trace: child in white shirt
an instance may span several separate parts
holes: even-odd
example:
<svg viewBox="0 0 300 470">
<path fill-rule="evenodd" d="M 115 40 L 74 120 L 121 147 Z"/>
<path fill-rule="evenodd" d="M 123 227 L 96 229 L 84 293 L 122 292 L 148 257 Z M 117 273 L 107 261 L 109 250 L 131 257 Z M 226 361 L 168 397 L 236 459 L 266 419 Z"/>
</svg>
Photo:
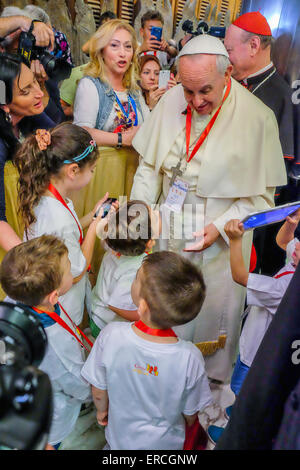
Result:
<svg viewBox="0 0 300 470">
<path fill-rule="evenodd" d="M 300 219 L 300 209 L 292 215 L 288 217 L 280 229 L 276 238 L 277 243 L 282 249 L 286 250 L 287 256 L 287 264 L 273 277 L 248 272 L 245 265 L 242 253 L 242 239 L 244 231 L 243 225 L 240 221 L 235 219 L 230 221 L 225 225 L 224 229 L 230 241 L 230 261 L 233 280 L 239 284 L 247 287 L 247 301 L 248 307 L 246 311 L 247 315 L 241 334 L 239 344 L 239 355 L 233 373 L 231 380 L 231 388 L 236 396 L 240 390 L 265 334 L 292 278 L 300 259 L 300 243 L 294 236 L 295 231 Z M 208 430 L 208 434 L 211 440 L 216 443 L 224 429 L 217 426 L 209 426 Z M 225 415 L 229 419 L 232 407 L 227 407 Z"/>
<path fill-rule="evenodd" d="M 102 261 L 96 284 L 92 291 L 90 322 L 92 336 L 97 337 L 101 329 L 113 321 L 133 321 L 138 319 L 137 308 L 131 297 L 131 286 L 144 258 L 152 249 L 155 244 L 154 235 L 155 213 L 142 201 L 129 201 L 119 208 L 110 220 L 110 231 L 106 235 L 105 243 L 107 251 Z M 143 231 L 139 231 L 139 226 L 143 226 Z M 113 228 L 112 223 L 116 223 Z"/>
<path fill-rule="evenodd" d="M 92 178 L 98 156 L 96 144 L 86 130 L 69 122 L 65 122 L 48 131 L 39 128 L 35 134 L 25 140 L 15 156 L 15 162 L 20 173 L 19 186 L 19 194 L 20 210 L 25 226 L 24 240 L 31 239 L 46 234 L 52 234 L 62 238 L 68 249 L 68 254 L 71 264 L 71 272 L 73 276 L 73 286 L 60 300 L 62 305 L 77 325 L 81 323 L 83 317 L 85 296 L 89 289 L 89 282 L 87 272 L 92 258 L 96 235 L 96 227 L 101 218 L 103 212 L 99 212 L 99 217 L 95 221 L 93 217 L 97 209 L 104 201 L 109 194 L 99 201 L 92 211 L 79 220 L 76 213 L 71 199 L 74 193 L 87 185 Z M 83 229 L 87 229 L 84 238 Z"/>
<path fill-rule="evenodd" d="M 26 306 L 34 316 L 38 317 L 45 329 L 48 342 L 46 353 L 38 369 L 47 373 L 51 382 L 53 395 L 53 414 L 48 442 L 56 448 L 72 431 L 80 412 L 81 404 L 92 399 L 90 386 L 81 375 L 81 371 L 85 358 L 82 346 L 83 340 L 75 325 L 65 314 L 58 301 L 58 297 L 68 291 L 72 285 L 73 278 L 70 269 L 70 262 L 68 258 L 68 250 L 62 241 L 51 235 L 44 235 L 19 245 L 9 251 L 4 258 L 0 270 L 0 278 L 3 288 L 10 298 Z"/>
<path fill-rule="evenodd" d="M 196 346 L 177 337 L 171 327 L 189 322 L 198 314 L 205 296 L 205 286 L 201 272 L 190 262 L 177 254 L 170 252 L 157 252 L 146 257 L 143 262 L 132 285 L 132 297 L 138 308 L 139 321 L 132 323 L 111 323 L 102 330 L 95 343 L 91 353 L 82 370 L 82 374 L 92 385 L 93 398 L 97 409 L 97 417 L 99 424 L 106 426 L 106 439 L 111 449 L 126 450 L 182 449 L 185 438 L 185 423 L 192 425 L 197 418 L 197 413 L 211 403 L 211 394 L 201 352 Z"/>
</svg>

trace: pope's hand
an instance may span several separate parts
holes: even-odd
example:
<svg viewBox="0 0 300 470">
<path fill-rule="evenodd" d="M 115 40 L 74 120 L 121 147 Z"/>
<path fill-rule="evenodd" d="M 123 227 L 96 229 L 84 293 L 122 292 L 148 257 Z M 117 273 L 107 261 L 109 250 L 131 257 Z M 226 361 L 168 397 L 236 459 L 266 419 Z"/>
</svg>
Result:
<svg viewBox="0 0 300 470">
<path fill-rule="evenodd" d="M 188 252 L 199 252 L 203 251 L 214 243 L 218 238 L 220 234 L 216 227 L 212 222 L 211 224 L 207 225 L 204 229 L 199 232 L 194 232 L 193 235 L 196 238 L 200 238 L 194 244 L 183 250 L 183 251 Z"/>
</svg>

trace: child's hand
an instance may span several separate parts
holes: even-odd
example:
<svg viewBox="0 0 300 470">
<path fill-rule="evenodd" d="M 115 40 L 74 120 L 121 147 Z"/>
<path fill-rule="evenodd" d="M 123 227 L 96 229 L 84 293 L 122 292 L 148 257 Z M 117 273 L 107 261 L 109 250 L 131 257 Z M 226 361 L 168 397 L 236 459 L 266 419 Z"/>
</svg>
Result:
<svg viewBox="0 0 300 470">
<path fill-rule="evenodd" d="M 239 221 L 241 220 L 236 219 L 232 219 L 225 224 L 224 229 L 224 230 L 226 234 L 230 240 L 234 240 L 241 239 L 244 233 L 243 223 Z"/>
<path fill-rule="evenodd" d="M 92 212 L 93 214 L 94 215 L 97 211 L 108 198 L 109 194 L 108 192 L 107 192 L 102 199 L 99 200 L 94 207 Z"/>
<path fill-rule="evenodd" d="M 113 202 L 109 211 L 106 217 L 102 218 L 103 213 L 103 209 L 100 209 L 99 215 L 95 221 L 97 225 L 96 228 L 96 233 L 99 239 L 106 239 L 107 234 L 108 230 L 108 225 L 111 218 L 114 213 L 118 210 L 119 206 L 119 201 L 114 201 L 116 202 Z"/>
<path fill-rule="evenodd" d="M 108 423 L 108 410 L 107 410 L 103 412 L 97 411 L 97 415 L 96 416 L 98 424 L 102 426 L 106 426 Z"/>
<path fill-rule="evenodd" d="M 287 216 L 286 221 L 292 225 L 295 226 L 297 226 L 300 220 L 300 209 L 298 209 L 298 210 L 289 216 Z"/>
</svg>

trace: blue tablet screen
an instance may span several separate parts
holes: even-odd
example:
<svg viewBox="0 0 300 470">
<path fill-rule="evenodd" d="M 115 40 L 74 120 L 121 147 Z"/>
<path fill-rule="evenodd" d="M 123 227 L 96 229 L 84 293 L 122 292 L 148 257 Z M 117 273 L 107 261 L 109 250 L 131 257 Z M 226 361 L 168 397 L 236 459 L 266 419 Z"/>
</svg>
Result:
<svg viewBox="0 0 300 470">
<path fill-rule="evenodd" d="M 243 224 L 245 230 L 252 229 L 265 225 L 278 222 L 283 220 L 289 215 L 293 213 L 300 208 L 300 201 L 299 204 L 280 208 L 277 210 L 272 210 L 251 216 Z"/>
</svg>

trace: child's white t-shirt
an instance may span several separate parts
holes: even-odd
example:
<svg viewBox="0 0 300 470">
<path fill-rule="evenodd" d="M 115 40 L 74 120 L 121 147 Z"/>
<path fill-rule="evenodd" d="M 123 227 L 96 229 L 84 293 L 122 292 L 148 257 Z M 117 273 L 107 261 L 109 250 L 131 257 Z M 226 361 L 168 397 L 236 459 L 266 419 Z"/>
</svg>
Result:
<svg viewBox="0 0 300 470">
<path fill-rule="evenodd" d="M 45 234 L 52 234 L 62 239 L 68 249 L 68 255 L 71 265 L 71 272 L 74 278 L 81 275 L 86 265 L 86 260 L 82 252 L 79 241 L 80 233 L 79 229 L 73 217 L 67 209 L 57 199 L 47 196 L 43 196 L 34 211 L 37 221 L 29 227 L 28 235 L 28 239 L 35 238 Z M 77 325 L 81 324 L 84 308 L 84 302 L 87 288 L 88 276 L 85 274 L 79 282 L 73 285 L 69 291 L 58 299 L 68 314 Z M 67 204 L 79 223 L 72 201 L 70 199 Z M 26 240 L 26 234 L 24 234 L 24 240 Z"/>
<path fill-rule="evenodd" d="M 250 367 L 262 340 L 269 326 L 285 292 L 293 276 L 295 269 L 292 263 L 292 254 L 295 249 L 295 243 L 299 241 L 296 238 L 287 245 L 287 256 L 288 264 L 283 267 L 274 277 L 257 274 L 249 274 L 247 286 L 247 303 L 250 307 L 241 335 L 239 344 L 240 352 L 240 361 Z"/>
<path fill-rule="evenodd" d="M 47 335 L 48 343 L 46 353 L 39 369 L 47 373 L 51 381 L 53 396 L 53 414 L 48 442 L 53 445 L 57 444 L 67 437 L 73 429 L 80 412 L 80 409 L 83 402 L 91 400 L 91 389 L 89 383 L 85 381 L 81 375 L 81 370 L 85 360 L 84 351 L 76 339 L 60 325 L 56 323 L 45 329 Z M 61 317 L 68 325 L 73 330 L 75 330 L 65 315 L 61 311 Z"/>
<path fill-rule="evenodd" d="M 91 312 L 91 317 L 100 329 L 104 328 L 107 324 L 113 321 L 122 321 L 122 318 L 109 309 L 108 305 L 121 309 L 132 311 L 137 310 L 137 306 L 133 302 L 131 295 L 131 286 L 146 254 L 144 253 L 138 256 L 122 256 L 118 257 L 109 250 L 104 256 L 98 276 L 96 284 L 92 291 Z"/>
<path fill-rule="evenodd" d="M 150 342 L 136 335 L 132 328 L 132 323 L 115 322 L 110 324 L 100 333 L 82 370 L 83 377 L 98 389 L 107 390 L 109 398 L 108 423 L 105 431 L 107 440 L 111 448 L 115 450 L 162 450 L 182 449 L 185 438 L 185 422 L 182 414 L 192 415 L 201 410 L 211 403 L 211 393 L 204 367 L 204 361 L 201 353 L 192 343 L 179 339 L 177 343 L 156 343 Z"/>
</svg>

